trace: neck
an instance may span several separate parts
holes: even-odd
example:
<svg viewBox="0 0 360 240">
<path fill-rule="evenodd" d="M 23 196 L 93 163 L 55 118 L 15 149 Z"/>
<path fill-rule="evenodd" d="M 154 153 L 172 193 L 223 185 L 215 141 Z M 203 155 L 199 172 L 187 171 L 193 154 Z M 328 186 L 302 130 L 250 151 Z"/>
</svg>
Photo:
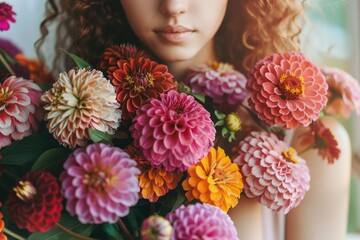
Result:
<svg viewBox="0 0 360 240">
<path fill-rule="evenodd" d="M 174 78 L 175 80 L 179 80 L 181 81 L 185 76 L 189 69 L 197 65 L 209 62 L 210 61 L 216 61 L 217 59 L 215 51 L 214 42 L 213 40 L 207 43 L 193 58 L 179 61 L 167 62 L 164 63 L 168 66 L 170 73 L 174 74 Z"/>
</svg>

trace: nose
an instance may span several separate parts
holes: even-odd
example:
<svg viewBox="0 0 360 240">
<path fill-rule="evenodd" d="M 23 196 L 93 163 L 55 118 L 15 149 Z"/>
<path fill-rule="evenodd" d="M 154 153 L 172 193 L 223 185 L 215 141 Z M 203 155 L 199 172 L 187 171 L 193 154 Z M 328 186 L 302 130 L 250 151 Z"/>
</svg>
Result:
<svg viewBox="0 0 360 240">
<path fill-rule="evenodd" d="M 161 4 L 160 8 L 162 13 L 171 16 L 177 16 L 183 14 L 188 10 L 189 6 L 189 0 L 163 0 L 162 2 L 161 0 Z M 198 1 L 204 1 L 202 0 L 195 0 Z"/>
</svg>

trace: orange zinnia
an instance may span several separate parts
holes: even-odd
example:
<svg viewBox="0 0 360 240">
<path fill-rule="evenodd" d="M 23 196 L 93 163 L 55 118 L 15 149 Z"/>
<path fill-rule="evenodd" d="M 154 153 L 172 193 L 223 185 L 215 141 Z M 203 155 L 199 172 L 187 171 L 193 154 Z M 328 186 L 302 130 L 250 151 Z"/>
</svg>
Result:
<svg viewBox="0 0 360 240">
<path fill-rule="evenodd" d="M 3 216 L 1 212 L 0 213 L 0 240 L 7 240 L 7 237 L 3 234 L 3 230 L 5 225 L 3 219 L 2 221 Z M 0 208 L 1 206 L 1 201 L 0 203 Z"/>
<path fill-rule="evenodd" d="M 198 163 L 188 169 L 188 176 L 182 184 L 184 190 L 187 191 L 186 198 L 190 201 L 194 199 L 199 199 L 201 202 L 210 204 L 218 207 L 227 212 L 230 207 L 234 207 L 237 205 L 240 194 L 243 188 L 242 176 L 240 172 L 237 164 L 231 162 L 230 158 L 227 156 L 222 148 L 218 147 L 218 149 L 212 148 L 208 154 Z"/>
<path fill-rule="evenodd" d="M 159 168 L 155 168 L 151 166 L 149 162 L 142 156 L 137 148 L 132 145 L 126 147 L 125 151 L 128 152 L 132 159 L 134 159 L 139 165 L 138 167 L 141 172 L 142 173 L 138 176 L 139 180 L 139 186 L 141 190 L 140 194 L 142 198 L 147 199 L 151 202 L 157 202 L 158 198 L 165 195 L 168 191 L 176 188 L 183 174 L 178 171 L 169 172 L 164 169 L 164 167 Z"/>
</svg>

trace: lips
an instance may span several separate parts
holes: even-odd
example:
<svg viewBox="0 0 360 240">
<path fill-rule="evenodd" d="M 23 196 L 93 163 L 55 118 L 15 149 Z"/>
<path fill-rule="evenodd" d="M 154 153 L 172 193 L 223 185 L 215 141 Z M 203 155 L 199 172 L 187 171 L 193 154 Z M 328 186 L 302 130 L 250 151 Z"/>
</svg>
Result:
<svg viewBox="0 0 360 240">
<path fill-rule="evenodd" d="M 169 25 L 162 28 L 156 29 L 155 32 L 157 34 L 163 39 L 168 42 L 173 43 L 179 43 L 184 41 L 189 37 L 196 31 L 192 29 L 190 29 L 181 25 L 171 26 L 173 25 Z"/>
</svg>

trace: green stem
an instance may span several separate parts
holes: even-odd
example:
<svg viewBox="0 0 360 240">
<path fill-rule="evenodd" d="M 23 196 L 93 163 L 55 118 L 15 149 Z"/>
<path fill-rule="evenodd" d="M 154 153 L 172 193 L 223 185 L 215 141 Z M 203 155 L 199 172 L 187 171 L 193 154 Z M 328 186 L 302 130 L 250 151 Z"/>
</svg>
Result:
<svg viewBox="0 0 360 240">
<path fill-rule="evenodd" d="M 8 236 L 10 236 L 18 240 L 26 240 L 26 239 L 19 235 L 13 232 L 7 228 L 5 227 L 3 230 L 4 233 Z"/>
<path fill-rule="evenodd" d="M 313 146 L 309 146 L 305 148 L 301 151 L 299 152 L 298 153 L 299 156 L 312 149 L 313 149 Z"/>
<path fill-rule="evenodd" d="M 0 62 L 2 62 L 4 66 L 11 75 L 16 76 L 15 73 L 5 59 L 1 53 L 0 56 Z"/>
<path fill-rule="evenodd" d="M 93 238 L 83 235 L 77 233 L 72 231 L 69 229 L 65 227 L 59 223 L 56 223 L 56 227 L 60 229 L 66 233 L 74 237 L 85 240 L 96 240 L 98 239 Z"/>
</svg>

